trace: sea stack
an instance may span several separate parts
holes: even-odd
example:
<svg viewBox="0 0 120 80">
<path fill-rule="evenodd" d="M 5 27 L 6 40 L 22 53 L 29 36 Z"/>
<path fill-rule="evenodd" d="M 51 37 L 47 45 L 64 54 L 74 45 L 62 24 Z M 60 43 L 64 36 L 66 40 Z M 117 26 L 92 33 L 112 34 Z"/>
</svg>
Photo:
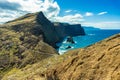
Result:
<svg viewBox="0 0 120 80">
<path fill-rule="evenodd" d="M 75 43 L 72 37 L 70 36 L 68 36 L 66 42 L 74 44 Z"/>
</svg>

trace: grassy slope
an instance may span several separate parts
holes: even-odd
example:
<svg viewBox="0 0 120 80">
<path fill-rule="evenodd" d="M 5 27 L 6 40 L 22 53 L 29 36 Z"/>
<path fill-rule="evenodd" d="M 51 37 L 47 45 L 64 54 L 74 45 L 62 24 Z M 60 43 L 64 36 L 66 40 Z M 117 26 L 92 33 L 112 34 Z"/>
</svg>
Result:
<svg viewBox="0 0 120 80">
<path fill-rule="evenodd" d="M 119 34 L 112 37 L 97 43 L 78 52 L 78 55 L 74 56 L 71 58 L 58 65 L 57 65 L 53 68 L 47 71 L 46 75 L 48 80 L 120 80 L 120 34 Z"/>
<path fill-rule="evenodd" d="M 2 80 L 6 80 L 10 79 L 15 80 L 32 80 L 30 79 L 39 80 L 91 80 L 119 80 L 120 78 L 120 41 L 120 34 L 118 34 L 95 44 L 91 46 L 87 47 L 83 49 L 80 49 L 69 51 L 65 54 L 63 55 L 58 55 L 45 59 L 44 60 L 37 63 L 31 65 L 27 65 L 26 67 L 20 69 L 16 68 L 12 69 L 12 70 L 5 74 Z"/>
<path fill-rule="evenodd" d="M 4 74 L 13 68 L 21 68 L 26 66 L 27 65 L 35 63 L 40 61 L 44 59 L 52 56 L 57 55 L 57 53 L 55 49 L 47 44 L 43 42 L 43 35 L 41 30 L 40 29 L 41 25 L 36 23 L 36 14 L 29 14 L 21 17 L 15 20 L 14 20 L 2 25 L 0 25 L 0 77 L 3 77 Z M 37 30 L 39 31 L 36 31 Z M 37 33 L 38 32 L 40 33 Z"/>
</svg>

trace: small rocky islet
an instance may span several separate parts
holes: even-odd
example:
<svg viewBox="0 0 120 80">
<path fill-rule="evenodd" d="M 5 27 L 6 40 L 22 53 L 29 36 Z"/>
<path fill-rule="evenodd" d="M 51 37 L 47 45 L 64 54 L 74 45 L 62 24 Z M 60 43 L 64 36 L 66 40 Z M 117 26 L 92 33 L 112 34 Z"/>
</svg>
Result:
<svg viewBox="0 0 120 80">
<path fill-rule="evenodd" d="M 52 22 L 47 19 L 42 12 L 38 12 L 38 13 L 27 14 L 14 20 L 8 22 L 4 24 L 0 25 L 0 79 L 3 80 L 119 80 L 120 78 L 120 34 L 117 34 L 111 37 L 106 39 L 87 47 L 80 49 L 71 50 L 62 55 L 59 55 L 55 48 L 57 48 L 56 43 L 61 41 L 67 36 L 69 36 L 67 40 L 67 42 L 74 44 L 74 40 L 71 38 L 74 36 L 81 35 L 85 35 L 85 32 L 83 28 L 82 28 L 80 24 L 71 25 L 66 23 Z"/>
</svg>

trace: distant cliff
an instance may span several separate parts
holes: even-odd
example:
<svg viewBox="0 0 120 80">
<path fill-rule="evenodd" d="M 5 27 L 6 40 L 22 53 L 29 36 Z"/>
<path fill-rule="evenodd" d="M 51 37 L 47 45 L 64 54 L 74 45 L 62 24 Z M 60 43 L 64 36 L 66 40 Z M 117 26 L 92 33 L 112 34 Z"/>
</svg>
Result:
<svg viewBox="0 0 120 80">
<path fill-rule="evenodd" d="M 82 26 L 85 31 L 96 30 L 100 30 L 100 28 L 96 28 L 92 26 Z"/>
<path fill-rule="evenodd" d="M 57 33 L 60 38 L 63 38 L 67 36 L 72 36 L 85 35 L 85 31 L 84 30 L 81 26 L 81 24 L 73 24 L 71 25 L 67 23 L 63 23 L 55 22 L 53 23 L 55 27 Z"/>
</svg>

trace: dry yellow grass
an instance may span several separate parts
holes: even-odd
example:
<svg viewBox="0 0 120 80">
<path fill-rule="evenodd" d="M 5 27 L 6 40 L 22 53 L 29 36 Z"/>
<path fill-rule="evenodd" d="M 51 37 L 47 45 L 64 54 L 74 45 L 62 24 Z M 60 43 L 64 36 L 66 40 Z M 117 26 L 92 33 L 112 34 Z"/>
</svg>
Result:
<svg viewBox="0 0 120 80">
<path fill-rule="evenodd" d="M 54 68 L 48 70 L 46 76 L 47 74 L 47 80 L 120 80 L 120 34 L 119 34 L 112 37 L 97 43 L 91 46 L 79 51 L 78 54 L 79 55 L 76 55 L 67 60 L 60 64 L 55 66 Z M 68 54 L 70 53 L 69 51 Z"/>
</svg>

